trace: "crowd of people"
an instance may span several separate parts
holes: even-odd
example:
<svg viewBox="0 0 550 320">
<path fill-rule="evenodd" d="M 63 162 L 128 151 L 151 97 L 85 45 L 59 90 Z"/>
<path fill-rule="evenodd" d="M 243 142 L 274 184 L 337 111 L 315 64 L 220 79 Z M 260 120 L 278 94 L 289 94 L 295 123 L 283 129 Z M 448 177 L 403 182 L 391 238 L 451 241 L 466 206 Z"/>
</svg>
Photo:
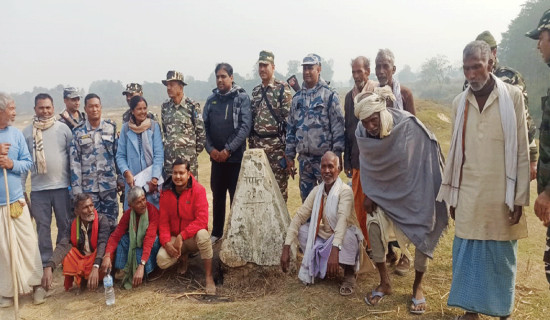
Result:
<svg viewBox="0 0 550 320">
<path fill-rule="evenodd" d="M 280 259 L 282 271 L 288 271 L 294 243 L 304 252 L 297 277 L 307 285 L 318 279 L 338 277 L 343 269 L 339 293 L 345 296 L 353 294 L 358 274 L 374 263 L 381 281 L 364 299 L 368 305 L 377 305 L 393 291 L 387 264 L 396 264 L 396 274 L 407 275 L 412 259 L 415 272 L 409 312 L 422 315 L 428 309 L 422 286 L 428 263 L 451 217 L 456 223 L 453 247 L 453 278 L 447 304 L 467 311 L 457 319 L 476 319 L 482 314 L 507 319 L 512 315 L 517 264 L 517 240 L 528 236 L 523 207 L 529 205 L 529 182 L 537 177 L 538 193 L 534 211 L 547 228 L 550 224 L 550 99 L 544 99 L 539 151 L 534 141 L 536 129 L 528 111 L 525 84 L 519 72 L 498 64 L 496 41 L 487 30 L 463 49 L 464 90 L 452 102 L 452 141 L 445 164 L 436 136 L 417 118 L 412 91 L 398 82 L 394 54 L 388 49 L 380 49 L 375 59 L 376 81 L 370 80 L 370 59 L 360 56 L 350 62 L 355 86 L 346 94 L 343 107 L 338 94 L 322 77 L 321 57 L 312 53 L 303 58 L 303 86 L 274 78 L 275 58 L 271 51 L 261 51 L 257 62 L 261 83 L 253 89 L 251 97 L 233 81 L 233 68 L 225 62 L 215 67 L 216 86 L 203 107 L 184 95 L 184 74 L 171 70 L 164 81 L 169 99 L 162 104 L 160 119 L 150 112 L 140 84 L 130 83 L 123 92 L 130 108 L 122 115 L 122 128 L 102 116 L 101 98 L 92 92 L 84 97 L 84 112 L 80 112 L 80 97 L 77 88 L 64 88 L 65 109 L 56 117 L 52 96 L 40 93 L 35 98 L 33 122 L 21 132 L 12 126 L 16 115 L 14 100 L 0 93 L 0 164 L 5 182 L 0 191 L 0 268 L 4 271 L 0 283 L 0 307 L 12 306 L 15 295 L 33 293 L 34 304 L 44 303 L 47 290 L 52 288 L 53 269 L 62 266 L 65 291 L 74 287 L 96 289 L 104 274 L 113 273 L 128 290 L 156 277 L 154 273 L 177 265 L 178 273 L 185 274 L 189 258 L 197 253 L 204 262 L 206 295 L 217 294 L 212 272 L 213 245 L 223 239 L 227 191 L 232 203 L 247 141 L 250 148 L 263 148 L 284 200 L 288 200 L 288 180 L 299 166 L 299 187 L 302 204 L 289 224 Z M 213 228 L 208 230 L 209 217 L 206 190 L 198 181 L 199 168 L 197 156 L 204 150 L 210 155 Z M 544 60 L 550 67 L 550 9 L 527 36 L 537 41 Z M 550 283 L 550 239 L 544 256 L 547 276 Z M 51 237 L 52 208 L 58 228 L 54 247 Z M 351 187 L 339 177 L 342 169 L 351 180 Z M 30 172 L 30 198 L 25 190 Z M 124 210 L 119 220 L 119 200 Z M 411 244 L 415 247 L 414 257 L 409 250 Z"/>
</svg>

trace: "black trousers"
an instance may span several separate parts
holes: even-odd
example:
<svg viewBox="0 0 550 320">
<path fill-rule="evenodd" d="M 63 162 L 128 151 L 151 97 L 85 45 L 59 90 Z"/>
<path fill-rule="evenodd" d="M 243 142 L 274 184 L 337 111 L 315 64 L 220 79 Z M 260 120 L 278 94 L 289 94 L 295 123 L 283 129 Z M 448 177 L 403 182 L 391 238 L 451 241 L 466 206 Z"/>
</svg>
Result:
<svg viewBox="0 0 550 320">
<path fill-rule="evenodd" d="M 212 161 L 210 182 L 213 198 L 213 223 L 212 236 L 222 237 L 225 220 L 227 191 L 229 191 L 230 199 L 230 203 L 232 204 L 233 199 L 239 175 L 241 163 L 220 163 Z"/>
</svg>

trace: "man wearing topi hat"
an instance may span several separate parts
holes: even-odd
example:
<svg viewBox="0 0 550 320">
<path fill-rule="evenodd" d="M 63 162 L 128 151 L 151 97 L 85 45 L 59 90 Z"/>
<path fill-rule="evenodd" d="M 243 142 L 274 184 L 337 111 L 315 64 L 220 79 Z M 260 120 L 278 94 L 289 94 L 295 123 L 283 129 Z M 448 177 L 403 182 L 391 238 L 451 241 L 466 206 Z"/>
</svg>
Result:
<svg viewBox="0 0 550 320">
<path fill-rule="evenodd" d="M 127 104 L 130 105 L 130 101 L 132 97 L 137 96 L 143 96 L 143 92 L 142 85 L 141 85 L 137 83 L 130 83 L 126 85 L 126 89 L 121 93 L 126 97 Z M 129 109 L 123 114 L 122 119 L 124 124 L 125 123 L 129 121 L 131 113 L 131 109 Z M 149 118 L 153 120 L 157 120 L 154 114 L 150 112 L 147 113 L 147 118 Z"/>
<path fill-rule="evenodd" d="M 183 73 L 172 70 L 166 74 L 166 80 L 161 81 L 167 88 L 167 92 L 169 99 L 164 102 L 161 107 L 161 114 L 164 148 L 164 174 L 165 178 L 171 174 L 172 163 L 179 158 L 184 158 L 190 162 L 190 170 L 195 178 L 198 179 L 198 164 L 197 157 L 204 148 L 205 138 L 204 124 L 199 104 L 184 95 L 184 86 L 187 85 L 184 81 Z"/>
</svg>

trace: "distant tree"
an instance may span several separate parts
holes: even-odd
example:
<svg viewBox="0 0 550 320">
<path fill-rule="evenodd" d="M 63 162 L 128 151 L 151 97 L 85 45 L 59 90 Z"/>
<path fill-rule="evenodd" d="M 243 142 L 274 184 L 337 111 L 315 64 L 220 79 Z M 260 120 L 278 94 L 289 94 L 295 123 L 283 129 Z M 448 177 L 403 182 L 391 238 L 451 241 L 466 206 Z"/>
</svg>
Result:
<svg viewBox="0 0 550 320">
<path fill-rule="evenodd" d="M 300 73 L 301 67 L 301 62 L 298 60 L 289 60 L 287 63 L 288 67 L 287 68 L 287 72 L 286 76 L 287 78 L 293 75 Z"/>
<path fill-rule="evenodd" d="M 418 78 L 416 74 L 412 71 L 410 65 L 404 65 L 402 69 L 397 73 L 397 77 L 401 83 L 410 83 L 414 82 Z"/>
<path fill-rule="evenodd" d="M 543 12 L 550 7 L 550 0 L 530 0 L 523 4 L 521 10 L 517 17 L 511 21 L 506 32 L 502 34 L 502 40 L 497 49 L 497 55 L 500 64 L 511 67 L 519 71 L 525 79 L 530 103 L 529 107 L 531 115 L 536 118 L 540 118 L 540 97 L 545 95 L 547 89 L 549 85 L 548 76 L 550 71 L 543 62 L 537 49 L 537 42 L 529 38 L 525 37 L 525 33 L 537 26 Z"/>
<path fill-rule="evenodd" d="M 448 59 L 445 55 L 438 55 L 428 59 L 421 65 L 420 77 L 423 82 L 428 84 L 433 83 L 441 84 L 449 82 L 449 77 L 452 67 Z"/>
<path fill-rule="evenodd" d="M 331 81 L 333 77 L 334 73 L 333 67 L 334 63 L 334 60 L 332 59 L 327 60 L 323 59 L 322 58 L 321 66 L 322 64 L 322 69 L 321 74 L 322 78 L 326 81 Z"/>
<path fill-rule="evenodd" d="M 103 80 L 98 80 L 100 81 L 95 81 L 90 84 L 89 92 L 97 94 L 101 98 L 102 106 L 107 108 L 118 107 L 128 105 L 122 93 L 124 87 L 121 81 Z"/>
</svg>

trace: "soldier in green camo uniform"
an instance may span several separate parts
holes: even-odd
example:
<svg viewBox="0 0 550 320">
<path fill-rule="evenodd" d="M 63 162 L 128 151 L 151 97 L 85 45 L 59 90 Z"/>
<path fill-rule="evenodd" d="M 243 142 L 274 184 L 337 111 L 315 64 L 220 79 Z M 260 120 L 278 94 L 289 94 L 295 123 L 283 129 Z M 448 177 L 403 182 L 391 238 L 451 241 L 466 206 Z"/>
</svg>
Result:
<svg viewBox="0 0 550 320">
<path fill-rule="evenodd" d="M 194 177 L 198 180 L 198 161 L 197 157 L 204 148 L 205 138 L 204 124 L 200 104 L 184 96 L 183 88 L 186 84 L 182 73 L 175 71 L 168 71 L 166 79 L 161 81 L 167 88 L 167 93 L 170 99 L 166 100 L 161 107 L 161 115 L 164 149 L 164 177 L 167 178 L 171 173 L 172 164 L 177 158 L 187 159 L 190 163 L 190 170 Z"/>
<path fill-rule="evenodd" d="M 550 284 L 550 89 L 548 89 L 548 95 L 542 98 L 542 117 L 539 140 L 540 148 L 540 156 L 538 164 L 537 181 L 537 186 L 538 196 L 535 202 L 534 209 L 536 214 L 546 227 L 548 227 L 546 237 L 546 247 L 543 258 L 545 265 L 546 278 Z M 545 63 L 550 67 L 550 9 L 544 12 L 537 27 L 533 30 L 527 33 L 526 36 L 538 41 L 537 49 L 538 48 Z"/>
<path fill-rule="evenodd" d="M 262 148 L 265 152 L 282 194 L 285 201 L 288 199 L 288 181 L 289 175 L 286 170 L 285 149 L 286 121 L 292 100 L 292 95 L 288 84 L 274 78 L 274 71 L 275 69 L 273 52 L 268 51 L 261 51 L 259 56 L 258 65 L 258 70 L 262 83 L 254 88 L 252 92 L 251 110 L 252 112 L 252 128 L 249 138 L 249 148 Z"/>
<path fill-rule="evenodd" d="M 522 75 L 517 71 L 509 67 L 503 66 L 498 63 L 497 54 L 497 44 L 495 39 L 489 31 L 485 31 L 477 36 L 475 40 L 480 40 L 486 42 L 490 47 L 495 62 L 492 73 L 497 77 L 504 82 L 518 87 L 521 91 L 524 97 L 525 113 L 527 122 L 530 157 L 530 179 L 532 180 L 536 178 L 538 152 L 535 140 L 536 130 L 536 126 L 529 112 L 527 92 L 525 82 Z M 466 80 L 463 89 L 466 89 L 468 83 Z"/>
</svg>

